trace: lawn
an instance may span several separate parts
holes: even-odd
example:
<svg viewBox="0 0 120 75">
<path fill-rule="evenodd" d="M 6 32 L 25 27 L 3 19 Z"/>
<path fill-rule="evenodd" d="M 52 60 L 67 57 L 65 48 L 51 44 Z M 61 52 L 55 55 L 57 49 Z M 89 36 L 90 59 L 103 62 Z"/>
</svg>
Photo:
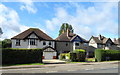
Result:
<svg viewBox="0 0 120 75">
<path fill-rule="evenodd" d="M 31 63 L 27 64 L 11 64 L 1 65 L 4 66 L 16 66 L 27 65 L 44 65 L 44 63 Z"/>
</svg>

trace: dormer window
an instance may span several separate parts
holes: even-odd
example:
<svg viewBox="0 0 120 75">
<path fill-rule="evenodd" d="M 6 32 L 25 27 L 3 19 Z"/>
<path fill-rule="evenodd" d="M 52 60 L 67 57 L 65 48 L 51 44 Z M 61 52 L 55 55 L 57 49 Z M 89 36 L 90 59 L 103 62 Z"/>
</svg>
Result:
<svg viewBox="0 0 120 75">
<path fill-rule="evenodd" d="M 17 39 L 16 42 L 16 46 L 20 46 L 20 40 Z"/>
</svg>

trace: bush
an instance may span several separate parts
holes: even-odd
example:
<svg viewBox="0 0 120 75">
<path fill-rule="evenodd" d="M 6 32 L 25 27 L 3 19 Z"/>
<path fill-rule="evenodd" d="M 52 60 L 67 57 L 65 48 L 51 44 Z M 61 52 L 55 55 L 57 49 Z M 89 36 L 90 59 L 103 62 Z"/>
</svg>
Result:
<svg viewBox="0 0 120 75">
<path fill-rule="evenodd" d="M 66 59 L 67 56 L 69 60 L 70 58 L 70 53 L 61 53 L 60 56 L 60 60 Z"/>
<path fill-rule="evenodd" d="M 10 48 L 5 48 L 3 49 L 2 50 L 2 64 L 20 64 L 33 63 L 42 63 L 42 52 L 43 54 L 42 49 L 24 49 Z"/>
<path fill-rule="evenodd" d="M 81 49 L 78 49 L 74 50 L 74 51 L 70 53 L 70 57 L 71 61 L 79 61 L 77 62 L 83 61 L 81 62 L 85 61 L 86 56 L 85 51 L 86 50 Z"/>
<path fill-rule="evenodd" d="M 119 56 L 120 58 L 120 50 L 108 50 L 100 49 L 96 49 L 95 52 L 95 57 L 96 61 L 100 62 L 100 61 L 113 60 L 120 60 Z"/>
</svg>

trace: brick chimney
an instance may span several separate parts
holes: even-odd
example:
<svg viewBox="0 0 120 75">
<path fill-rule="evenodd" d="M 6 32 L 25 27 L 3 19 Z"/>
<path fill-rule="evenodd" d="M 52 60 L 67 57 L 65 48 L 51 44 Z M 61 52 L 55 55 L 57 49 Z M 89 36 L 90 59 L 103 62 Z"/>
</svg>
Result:
<svg viewBox="0 0 120 75">
<path fill-rule="evenodd" d="M 100 41 L 102 37 L 101 35 L 101 33 L 98 38 L 99 38 Z"/>
</svg>

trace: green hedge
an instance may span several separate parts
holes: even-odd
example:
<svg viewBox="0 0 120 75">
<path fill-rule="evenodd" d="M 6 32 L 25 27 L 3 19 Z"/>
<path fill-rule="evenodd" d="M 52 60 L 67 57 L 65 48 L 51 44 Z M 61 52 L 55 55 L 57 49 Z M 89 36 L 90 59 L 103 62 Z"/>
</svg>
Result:
<svg viewBox="0 0 120 75">
<path fill-rule="evenodd" d="M 100 62 L 101 61 L 114 60 L 120 60 L 119 56 L 120 58 L 120 50 L 108 50 L 100 49 L 96 49 L 95 51 L 95 55 L 96 61 Z"/>
<path fill-rule="evenodd" d="M 42 53 L 43 55 L 42 49 L 24 49 L 10 48 L 5 48 L 3 49 L 2 50 L 2 62 L 3 66 L 5 64 L 18 64 L 31 63 L 42 63 Z"/>
<path fill-rule="evenodd" d="M 81 49 L 77 49 L 72 52 L 70 52 L 70 57 L 71 61 L 80 62 L 80 61 L 84 62 L 86 57 L 85 50 Z"/>
<path fill-rule="evenodd" d="M 60 60 L 66 59 L 67 56 L 69 60 L 70 58 L 70 53 L 61 53 L 60 56 Z"/>
</svg>

